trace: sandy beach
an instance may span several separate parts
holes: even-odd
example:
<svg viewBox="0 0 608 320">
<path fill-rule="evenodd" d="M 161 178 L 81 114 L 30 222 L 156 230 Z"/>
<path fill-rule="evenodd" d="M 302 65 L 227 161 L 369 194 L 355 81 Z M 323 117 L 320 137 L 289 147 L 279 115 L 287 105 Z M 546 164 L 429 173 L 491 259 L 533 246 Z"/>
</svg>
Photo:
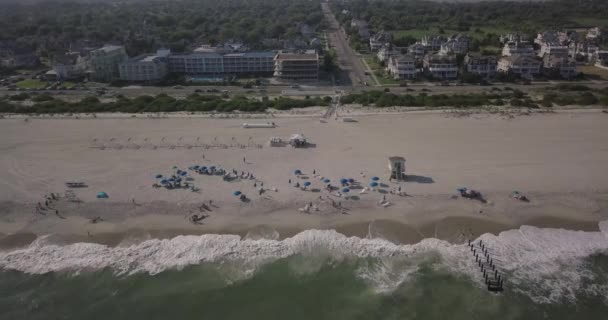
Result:
<svg viewBox="0 0 608 320">
<path fill-rule="evenodd" d="M 277 128 L 244 129 L 240 125 L 247 120 L 189 117 L 151 118 L 2 119 L 0 129 L 0 247 L 26 245 L 38 235 L 53 234 L 67 242 L 90 241 L 117 245 L 141 238 L 167 238 L 181 234 L 231 233 L 250 238 L 285 238 L 307 229 L 334 229 L 343 234 L 364 237 L 380 237 L 394 242 L 413 243 L 430 236 L 459 243 L 487 232 L 495 233 L 527 224 L 535 226 L 597 231 L 597 222 L 608 219 L 608 116 L 600 112 L 577 112 L 573 111 L 512 117 L 484 114 L 456 117 L 447 113 L 428 112 L 355 115 L 357 122 L 347 123 L 331 119 L 322 124 L 316 114 L 248 120 L 252 122 L 276 122 Z M 167 177 L 174 173 L 173 166 L 186 170 L 199 191 L 153 188 L 157 173 Z M 325 191 L 321 177 L 337 185 L 340 178 L 352 178 L 366 188 L 372 176 L 379 176 L 381 187 L 363 194 L 356 188 L 341 196 Z M 194 165 L 211 166 L 253 174 L 255 178 L 223 181 L 221 176 L 200 175 L 186 168 Z M 388 181 L 388 159 L 392 155 L 406 158 L 407 181 L 397 183 Z M 268 142 L 271 137 L 287 138 L 294 133 L 303 133 L 311 144 L 308 148 L 270 147 Z M 480 191 L 487 203 L 457 197 L 456 188 L 465 186 Z M 66 198 L 66 182 L 85 182 L 88 187 L 72 189 L 70 199 Z M 38 202 L 45 206 L 45 196 L 52 193 L 60 196 L 45 210 L 37 210 Z M 531 202 L 522 202 L 509 197 L 514 189 L 525 193 Z M 192 214 L 209 215 L 201 224 L 190 223 Z M 250 200 L 244 203 L 232 194 L 239 190 Z M 304 214 L 300 209 L 312 202 L 317 209 Z M 387 207 L 377 205 L 383 196 L 392 204 Z M 306 191 L 292 185 L 312 182 Z M 97 192 L 107 192 L 109 199 L 96 199 Z M 407 195 L 392 194 L 400 186 Z M 213 200 L 209 211 L 199 208 Z M 332 201 L 341 205 L 343 209 L 332 207 Z M 90 223 L 96 216 L 102 218 L 96 223 Z M 263 184 L 265 192 L 260 195 L 258 190 Z M 294 176 L 296 168 L 304 173 Z"/>
</svg>

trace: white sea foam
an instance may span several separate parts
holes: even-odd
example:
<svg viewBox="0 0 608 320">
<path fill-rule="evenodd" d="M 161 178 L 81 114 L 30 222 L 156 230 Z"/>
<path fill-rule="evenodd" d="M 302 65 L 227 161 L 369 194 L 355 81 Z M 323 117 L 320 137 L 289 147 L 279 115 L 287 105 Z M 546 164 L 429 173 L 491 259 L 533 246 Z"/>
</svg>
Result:
<svg viewBox="0 0 608 320">
<path fill-rule="evenodd" d="M 295 255 L 314 257 L 321 255 L 334 259 L 367 257 L 378 258 L 381 263 L 369 268 L 359 270 L 359 276 L 377 286 L 379 291 L 392 290 L 416 271 L 418 258 L 429 253 L 438 254 L 443 265 L 453 271 L 467 274 L 481 284 L 481 277 L 467 245 L 454 245 L 442 240 L 426 239 L 414 245 L 397 245 L 381 239 L 363 239 L 355 237 L 347 237 L 334 231 L 307 230 L 285 240 L 243 239 L 235 235 L 180 236 L 166 240 L 152 239 L 131 246 L 113 247 L 89 243 L 79 243 L 62 246 L 49 244 L 43 236 L 26 248 L 7 252 L 0 252 L 0 268 L 36 274 L 58 271 L 98 270 L 110 267 L 120 274 L 129 274 L 141 272 L 156 274 L 168 269 L 180 269 L 186 266 L 209 262 L 237 262 L 242 264 L 244 269 L 249 271 L 261 264 Z M 600 223 L 600 232 L 584 232 L 555 229 L 546 229 L 524 226 L 519 229 L 502 232 L 497 236 L 486 234 L 479 238 L 489 247 L 499 268 L 507 274 L 506 287 L 523 292 L 538 302 L 553 302 L 563 297 L 572 299 L 577 291 L 607 292 L 606 283 L 582 288 L 584 280 L 593 281 L 594 276 L 584 264 L 584 257 L 608 250 L 608 221 Z M 299 271 L 315 270 L 315 263 L 310 263 L 309 267 Z M 405 265 L 394 261 L 409 261 Z"/>
</svg>

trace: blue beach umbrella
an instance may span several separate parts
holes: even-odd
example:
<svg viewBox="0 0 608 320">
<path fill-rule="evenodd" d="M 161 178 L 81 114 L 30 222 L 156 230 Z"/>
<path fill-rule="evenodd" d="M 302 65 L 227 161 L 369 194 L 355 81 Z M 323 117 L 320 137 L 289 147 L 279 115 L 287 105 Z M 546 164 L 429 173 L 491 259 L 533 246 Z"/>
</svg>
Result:
<svg viewBox="0 0 608 320">
<path fill-rule="evenodd" d="M 154 177 L 156 177 L 156 179 L 161 179 L 163 176 L 160 174 L 158 174 Z"/>
<path fill-rule="evenodd" d="M 343 193 L 347 193 L 351 191 L 350 190 L 349 188 L 343 188 L 342 191 Z"/>
<path fill-rule="evenodd" d="M 295 176 L 296 175 L 298 175 L 302 174 L 302 171 L 298 169 L 294 171 Z"/>
<path fill-rule="evenodd" d="M 165 184 L 169 183 L 169 180 L 165 179 L 163 179 L 162 181 L 161 179 L 161 184 Z"/>
<path fill-rule="evenodd" d="M 343 185 L 344 184 L 348 182 L 348 179 L 344 178 L 341 178 L 340 181 Z"/>
<path fill-rule="evenodd" d="M 242 194 L 241 193 L 240 191 L 234 191 L 233 194 L 234 196 L 238 196 Z"/>
<path fill-rule="evenodd" d="M 323 182 L 325 183 L 329 183 L 332 181 L 329 179 L 324 179 Z"/>
<path fill-rule="evenodd" d="M 179 174 L 182 176 L 186 176 L 187 174 L 187 172 L 185 171 L 183 171 Z"/>
<path fill-rule="evenodd" d="M 209 169 L 205 166 L 200 167 L 201 170 L 205 170 Z"/>
<path fill-rule="evenodd" d="M 349 177 L 348 182 L 352 184 L 353 183 L 356 181 L 352 178 L 350 178 Z"/>
<path fill-rule="evenodd" d="M 98 192 L 97 194 L 97 198 L 109 198 L 108 194 L 105 192 Z"/>
<path fill-rule="evenodd" d="M 310 186 L 311 184 L 311 182 L 307 181 L 306 182 L 305 181 L 303 185 L 306 186 Z"/>
<path fill-rule="evenodd" d="M 377 187 L 378 185 L 378 183 L 376 182 L 373 182 L 369 183 L 369 186 L 372 187 Z"/>
<path fill-rule="evenodd" d="M 380 178 L 376 176 L 375 176 L 371 178 L 373 181 L 377 181 L 381 179 Z"/>
</svg>

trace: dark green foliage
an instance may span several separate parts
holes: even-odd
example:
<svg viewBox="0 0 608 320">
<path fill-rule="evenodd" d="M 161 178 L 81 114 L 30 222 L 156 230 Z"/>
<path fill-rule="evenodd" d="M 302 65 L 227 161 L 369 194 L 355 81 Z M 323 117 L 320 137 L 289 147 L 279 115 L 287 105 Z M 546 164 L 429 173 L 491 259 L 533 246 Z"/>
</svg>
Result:
<svg viewBox="0 0 608 320">
<path fill-rule="evenodd" d="M 455 107 L 459 108 L 474 107 L 478 107 L 488 105 L 500 105 L 504 104 L 502 98 L 510 98 L 514 94 L 465 94 L 447 95 L 445 94 L 431 95 L 424 93 L 417 95 L 404 94 L 406 95 L 397 95 L 389 92 L 375 91 L 370 91 L 358 94 L 353 94 L 342 97 L 341 102 L 346 104 L 353 103 L 365 105 L 373 104 L 379 107 L 404 106 L 415 107 Z M 528 105 L 528 103 L 523 101 L 517 103 L 522 106 Z"/>
<path fill-rule="evenodd" d="M 304 108 L 314 106 L 328 106 L 331 101 L 331 97 L 316 97 L 302 100 L 286 98 L 271 100 L 266 97 L 259 100 L 242 96 L 237 96 L 229 100 L 223 99 L 219 96 L 213 95 L 204 95 L 192 94 L 185 99 L 179 100 L 165 94 L 160 94 L 155 97 L 149 96 L 141 96 L 131 99 L 120 96 L 114 102 L 102 103 L 97 97 L 87 97 L 78 102 L 72 103 L 54 99 L 41 101 L 31 106 L 18 106 L 0 99 L 0 112 L 11 113 L 92 113 L 114 112 L 127 113 L 158 112 L 176 112 L 180 111 L 199 112 L 208 112 L 212 111 L 225 112 L 239 111 L 244 112 L 263 112 L 271 108 L 281 110 L 288 110 L 294 108 Z"/>
<path fill-rule="evenodd" d="M 323 18 L 319 2 L 303 0 L 277 1 L 267 0 L 184 0 L 180 1 L 39 1 L 32 3 L 28 1 L 0 4 L 0 40 L 15 40 L 35 48 L 44 48 L 44 55 L 50 55 L 54 52 L 63 51 L 78 40 L 88 40 L 97 45 L 111 42 L 124 43 L 130 56 L 152 51 L 161 46 L 169 47 L 174 51 L 181 52 L 201 43 L 217 44 L 233 39 L 245 41 L 249 46 L 259 49 L 263 48 L 262 40 L 267 38 L 276 39 L 293 39 L 300 36 L 299 24 L 308 23 L 313 30 L 318 28 Z"/>
</svg>

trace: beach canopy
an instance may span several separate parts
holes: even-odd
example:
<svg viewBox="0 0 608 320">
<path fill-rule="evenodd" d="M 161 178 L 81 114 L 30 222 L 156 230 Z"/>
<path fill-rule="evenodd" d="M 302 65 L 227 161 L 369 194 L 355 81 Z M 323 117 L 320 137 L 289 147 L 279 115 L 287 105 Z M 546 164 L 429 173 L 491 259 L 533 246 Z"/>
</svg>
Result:
<svg viewBox="0 0 608 320">
<path fill-rule="evenodd" d="M 298 175 L 302 174 L 302 171 L 298 169 L 294 171 L 295 176 L 296 175 Z"/>
<path fill-rule="evenodd" d="M 109 198 L 108 194 L 105 192 L 98 192 L 97 194 L 97 198 Z"/>
<path fill-rule="evenodd" d="M 346 193 L 350 192 L 350 189 L 348 188 L 344 188 L 343 187 L 342 192 Z"/>
<path fill-rule="evenodd" d="M 371 187 L 377 187 L 378 185 L 378 183 L 376 182 L 372 182 L 368 185 Z"/>
<path fill-rule="evenodd" d="M 233 194 L 234 196 L 238 196 L 242 194 L 241 193 L 240 191 L 234 191 Z"/>
<path fill-rule="evenodd" d="M 347 181 L 349 180 L 345 178 L 341 178 L 340 181 L 342 184 L 349 182 Z"/>
<path fill-rule="evenodd" d="M 157 174 L 155 177 L 158 179 L 161 179 L 163 176 L 161 174 Z"/>
<path fill-rule="evenodd" d="M 311 182 L 307 181 L 305 183 L 304 181 L 304 186 L 310 186 L 311 184 Z"/>
<path fill-rule="evenodd" d="M 329 179 L 324 179 L 323 182 L 325 183 L 329 183 L 332 181 Z"/>
<path fill-rule="evenodd" d="M 377 181 L 381 179 L 380 178 L 376 176 L 375 176 L 371 178 L 373 181 Z"/>
</svg>

